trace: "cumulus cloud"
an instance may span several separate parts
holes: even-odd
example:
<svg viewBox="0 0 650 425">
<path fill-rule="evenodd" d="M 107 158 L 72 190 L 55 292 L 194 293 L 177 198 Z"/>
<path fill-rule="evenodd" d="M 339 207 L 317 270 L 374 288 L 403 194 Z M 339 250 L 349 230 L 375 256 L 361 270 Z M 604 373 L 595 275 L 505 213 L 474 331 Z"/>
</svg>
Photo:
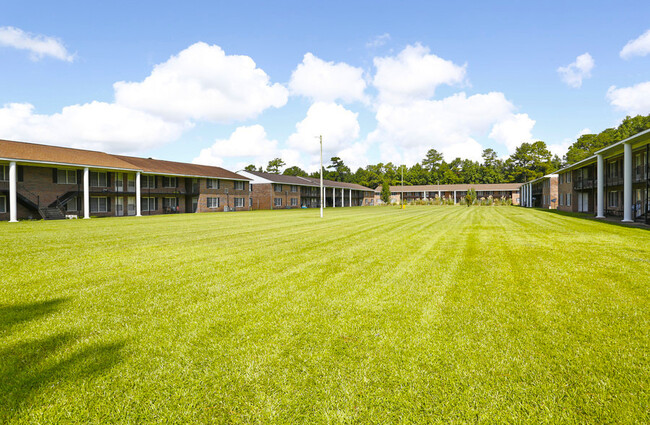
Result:
<svg viewBox="0 0 650 425">
<path fill-rule="evenodd" d="M 116 103 L 163 117 L 164 119 L 182 121 L 187 119 L 220 122 L 231 122 L 255 117 L 267 108 L 280 107 L 286 104 L 288 97 L 287 88 L 277 83 L 270 83 L 268 75 L 248 56 L 228 55 L 218 46 L 199 42 L 190 46 L 165 62 L 155 66 L 151 74 L 141 82 L 127 82 L 121 81 L 114 84 Z"/>
<path fill-rule="evenodd" d="M 177 139 L 185 129 L 192 126 L 188 123 L 171 123 L 152 115 L 115 104 L 94 101 L 90 103 L 67 106 L 58 113 L 47 115 L 34 113 L 34 106 L 28 103 L 15 103 L 4 105 L 0 110 L 0 133 L 4 138 L 25 141 L 123 153 L 135 152 Z"/>
<path fill-rule="evenodd" d="M 26 50 L 30 52 L 30 57 L 34 60 L 39 60 L 46 56 L 65 61 L 70 62 L 74 61 L 74 55 L 69 53 L 61 41 L 55 38 L 37 34 L 33 34 L 25 32 L 21 29 L 9 26 L 0 27 L 0 45 L 11 47 L 22 50 Z"/>
<path fill-rule="evenodd" d="M 428 149 L 433 148 L 441 152 L 448 161 L 457 157 L 480 160 L 482 152 L 482 148 L 475 138 L 489 134 L 512 150 L 517 144 L 513 141 L 522 136 L 528 136 L 525 130 L 529 131 L 534 123 L 526 114 L 513 115 L 513 104 L 500 92 L 493 92 L 486 94 L 477 94 L 468 97 L 465 93 L 458 93 L 440 100 L 422 100 L 400 105 L 394 105 L 387 103 L 379 105 L 376 116 L 378 126 L 368 137 L 369 141 L 379 144 L 383 161 L 400 161 L 410 164 L 421 160 Z"/>
<path fill-rule="evenodd" d="M 623 111 L 629 115 L 646 115 L 650 113 L 650 80 L 630 87 L 616 88 L 615 86 L 611 86 L 608 90 L 606 96 L 610 103 L 618 109 Z"/>
<path fill-rule="evenodd" d="M 365 100 L 365 93 L 366 83 L 363 77 L 363 70 L 343 63 L 326 62 L 310 53 L 306 53 L 302 61 L 293 72 L 289 84 L 289 88 L 292 94 L 308 97 L 314 101 L 333 102 L 339 99 L 348 103 Z"/>
<path fill-rule="evenodd" d="M 320 148 L 316 136 L 323 135 L 323 151 L 329 153 L 334 153 L 348 146 L 359 138 L 360 127 L 357 119 L 359 115 L 335 103 L 316 102 L 309 109 L 305 118 L 296 125 L 296 132 L 289 136 L 287 143 L 289 147 L 313 154 L 318 153 Z"/>
<path fill-rule="evenodd" d="M 237 128 L 228 139 L 217 139 L 212 146 L 202 149 L 197 157 L 193 161 L 194 163 L 207 165 L 222 165 L 224 162 L 224 157 L 253 157 L 270 158 L 278 154 L 278 142 L 275 140 L 269 140 L 266 132 L 263 126 L 257 124 L 250 126 L 242 126 Z"/>
<path fill-rule="evenodd" d="M 553 143 L 547 144 L 548 150 L 554 155 L 556 155 L 561 158 L 566 154 L 569 148 L 577 139 L 583 135 L 587 134 L 591 134 L 593 132 L 588 128 L 584 128 L 577 134 L 572 138 L 566 138 L 561 142 L 557 143 Z"/>
<path fill-rule="evenodd" d="M 510 153 L 514 152 L 521 143 L 533 141 L 532 130 L 536 122 L 526 114 L 513 114 L 508 116 L 495 124 L 490 132 L 489 137 L 505 145 Z"/>
<path fill-rule="evenodd" d="M 591 77 L 591 70 L 593 69 L 595 62 L 589 53 L 584 53 L 576 58 L 576 61 L 564 67 L 560 67 L 556 70 L 560 75 L 562 81 L 571 87 L 577 88 L 581 87 L 583 79 Z"/>
<path fill-rule="evenodd" d="M 380 101 L 386 103 L 400 103 L 422 99 L 427 99 L 433 96 L 437 87 L 443 84 L 451 85 L 464 83 L 466 76 L 466 65 L 459 66 L 450 61 L 441 58 L 430 52 L 429 48 L 418 44 L 408 46 L 396 56 L 374 58 L 374 64 L 376 68 L 376 73 L 373 80 L 373 85 L 378 89 Z"/>
<path fill-rule="evenodd" d="M 623 48 L 620 52 L 620 57 L 624 59 L 629 59 L 635 56 L 645 56 L 650 54 L 650 29 L 634 40 L 630 40 Z"/>
<path fill-rule="evenodd" d="M 385 33 L 380 35 L 376 36 L 370 41 L 366 43 L 366 47 L 369 48 L 375 48 L 380 47 L 384 45 L 389 41 L 390 41 L 391 37 L 389 33 Z"/>
</svg>

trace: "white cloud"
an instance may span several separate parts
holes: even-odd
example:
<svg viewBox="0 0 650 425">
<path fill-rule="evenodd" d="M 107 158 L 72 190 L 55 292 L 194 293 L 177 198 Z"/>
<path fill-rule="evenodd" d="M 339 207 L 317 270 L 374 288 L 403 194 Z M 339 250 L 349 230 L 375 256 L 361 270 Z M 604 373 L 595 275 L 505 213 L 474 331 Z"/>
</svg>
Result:
<svg viewBox="0 0 650 425">
<path fill-rule="evenodd" d="M 0 27 L 0 45 L 8 46 L 18 49 L 30 51 L 31 60 L 39 60 L 45 56 L 49 56 L 61 60 L 71 62 L 74 60 L 74 56 L 68 52 L 60 40 L 55 38 L 37 34 L 33 34 L 25 32 L 21 29 L 9 26 Z"/>
<path fill-rule="evenodd" d="M 254 157 L 251 162 L 255 162 L 255 158 L 270 158 L 278 154 L 278 142 L 275 140 L 269 140 L 265 130 L 261 125 L 256 124 L 251 126 L 242 126 L 237 128 L 228 139 L 217 139 L 212 146 L 201 150 L 198 156 L 192 161 L 197 164 L 214 165 L 222 165 L 224 161 L 223 157 Z"/>
<path fill-rule="evenodd" d="M 646 115 L 650 113 L 650 80 L 630 87 L 618 88 L 611 86 L 607 92 L 607 100 L 618 109 L 623 111 L 629 115 Z"/>
<path fill-rule="evenodd" d="M 512 114 L 512 115 L 503 119 L 495 124 L 490 132 L 489 137 L 506 145 L 510 153 L 514 152 L 521 143 L 533 141 L 532 133 L 532 129 L 537 121 L 532 119 L 526 114 Z"/>
<path fill-rule="evenodd" d="M 577 135 L 572 138 L 565 138 L 562 142 L 558 143 L 551 144 L 547 144 L 548 149 L 553 155 L 557 155 L 561 158 L 566 154 L 569 148 L 577 139 L 583 135 L 587 134 L 591 134 L 593 132 L 588 128 L 583 128 Z"/>
<path fill-rule="evenodd" d="M 513 115 L 514 106 L 499 91 L 486 94 L 478 94 L 467 97 L 466 93 L 458 93 L 440 100 L 422 100 L 400 105 L 384 104 L 379 105 L 376 117 L 379 126 L 368 137 L 369 142 L 380 144 L 382 160 L 395 162 L 400 161 L 410 164 L 420 161 L 428 150 L 434 148 L 442 153 L 447 161 L 457 157 L 480 160 L 483 148 L 474 138 L 487 135 L 490 131 L 511 149 L 515 138 L 509 134 L 511 130 L 520 136 L 535 123 L 525 114 Z"/>
<path fill-rule="evenodd" d="M 0 133 L 4 138 L 22 141 L 29 141 L 56 145 L 99 150 L 117 153 L 126 153 L 139 151 L 177 139 L 191 125 L 187 123 L 171 123 L 154 116 L 119 105 L 94 101 L 89 103 L 64 107 L 61 112 L 50 115 L 35 114 L 33 105 L 26 103 L 15 103 L 4 105 L 0 110 Z"/>
<path fill-rule="evenodd" d="M 359 137 L 360 127 L 357 119 L 358 114 L 346 109 L 342 106 L 334 103 L 316 102 L 309 108 L 306 118 L 296 124 L 296 131 L 288 138 L 287 145 L 292 148 L 298 149 L 303 152 L 314 154 L 319 153 L 319 143 L 316 136 L 323 135 L 323 155 L 334 153 L 349 146 Z"/>
<path fill-rule="evenodd" d="M 287 89 L 278 83 L 271 84 L 268 76 L 249 56 L 228 55 L 218 46 L 199 42 L 190 46 L 165 62 L 155 66 L 151 74 L 141 82 L 127 82 L 121 81 L 114 84 L 116 102 L 126 106 L 160 116 L 168 120 L 182 121 L 188 119 L 227 122 L 255 117 L 269 107 L 280 107 L 286 104 L 288 97 Z"/>
<path fill-rule="evenodd" d="M 374 86 L 378 89 L 380 102 L 398 103 L 431 98 L 435 93 L 436 88 L 442 84 L 452 85 L 464 83 L 466 75 L 466 65 L 460 66 L 456 65 L 452 62 L 431 54 L 429 48 L 418 44 L 408 46 L 395 57 L 378 57 L 374 59 L 374 64 L 377 69 L 373 82 Z"/>
<path fill-rule="evenodd" d="M 595 62 L 589 53 L 584 53 L 576 58 L 576 61 L 564 67 L 560 67 L 556 70 L 560 75 L 562 81 L 571 87 L 577 88 L 581 87 L 583 79 L 591 77 L 591 70 L 593 69 Z"/>
<path fill-rule="evenodd" d="M 306 53 L 303 60 L 292 73 L 289 85 L 292 94 L 305 96 L 315 101 L 332 102 L 338 99 L 348 103 L 365 100 L 365 93 L 366 83 L 363 77 L 363 70 L 344 63 L 325 62 L 312 54 Z"/>
<path fill-rule="evenodd" d="M 390 34 L 389 33 L 385 33 L 374 37 L 370 42 L 366 43 L 366 47 L 369 48 L 375 48 L 380 47 L 386 44 L 391 38 Z"/>
<path fill-rule="evenodd" d="M 650 54 L 650 30 L 648 30 L 637 38 L 628 42 L 623 48 L 620 52 L 620 57 L 624 59 L 629 59 L 634 56 L 645 56 Z"/>
</svg>

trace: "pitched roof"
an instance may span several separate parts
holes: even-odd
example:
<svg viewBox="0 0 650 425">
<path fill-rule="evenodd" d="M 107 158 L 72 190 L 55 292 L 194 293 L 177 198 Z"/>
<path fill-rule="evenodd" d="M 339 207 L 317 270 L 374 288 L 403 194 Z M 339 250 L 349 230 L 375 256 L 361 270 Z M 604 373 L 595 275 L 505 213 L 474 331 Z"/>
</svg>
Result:
<svg viewBox="0 0 650 425">
<path fill-rule="evenodd" d="M 197 177 L 203 177 L 229 179 L 236 180 L 250 180 L 250 179 L 220 167 L 170 161 L 147 158 L 134 157 L 119 155 L 113 155 L 117 158 L 131 164 L 146 173 L 164 174 Z"/>
<path fill-rule="evenodd" d="M 138 168 L 131 164 L 115 156 L 103 152 L 70 148 L 61 147 L 39 144 L 0 140 L 0 158 L 56 164 L 69 165 L 81 165 L 113 169 L 130 169 L 137 170 Z"/>
<path fill-rule="evenodd" d="M 298 185 L 305 186 L 316 187 L 320 186 L 320 179 L 318 178 L 295 176 L 262 172 L 258 171 L 247 171 L 248 173 L 268 180 L 274 183 Z M 341 182 L 324 179 L 322 184 L 327 187 L 332 187 L 368 191 L 373 191 L 372 189 L 357 184 L 351 183 Z"/>
<path fill-rule="evenodd" d="M 20 161 L 46 163 L 56 165 L 85 166 L 106 169 L 119 169 L 183 176 L 217 178 L 239 180 L 250 180 L 245 177 L 219 167 L 201 165 L 119 155 L 108 154 L 103 152 L 31 143 L 4 140 L 0 140 L 0 158 Z"/>
<path fill-rule="evenodd" d="M 418 192 L 429 191 L 433 192 L 438 191 L 466 191 L 472 188 L 478 191 L 510 191 L 508 190 L 518 191 L 522 183 L 499 183 L 497 184 L 457 184 L 435 185 L 424 185 L 404 186 L 402 190 L 401 186 L 390 186 L 391 192 L 400 192 L 403 190 L 405 192 Z M 375 189 L 376 193 L 381 191 L 381 186 L 379 186 Z"/>
</svg>

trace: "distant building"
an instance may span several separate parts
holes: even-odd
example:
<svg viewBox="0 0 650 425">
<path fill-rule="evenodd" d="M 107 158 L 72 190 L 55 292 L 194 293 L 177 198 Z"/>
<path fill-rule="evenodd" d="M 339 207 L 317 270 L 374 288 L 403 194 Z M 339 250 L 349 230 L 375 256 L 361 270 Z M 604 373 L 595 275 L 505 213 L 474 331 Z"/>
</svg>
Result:
<svg viewBox="0 0 650 425">
<path fill-rule="evenodd" d="M 557 209 L 558 205 L 558 174 L 549 174 L 521 185 L 522 198 L 521 205 L 527 207 L 531 207 L 547 209 Z"/>
<path fill-rule="evenodd" d="M 294 176 L 254 171 L 242 171 L 238 172 L 251 180 L 252 195 L 251 208 L 256 209 L 320 208 L 320 179 L 314 178 Z M 343 207 L 373 205 L 374 201 L 373 190 L 357 184 L 323 180 L 323 185 L 325 192 L 325 202 L 324 207 Z"/>
<path fill-rule="evenodd" d="M 450 199 L 457 203 L 464 199 L 470 188 L 475 190 L 479 199 L 488 197 L 509 199 L 513 205 L 519 205 L 519 190 L 520 184 L 516 183 L 504 183 L 500 184 L 457 184 L 435 185 L 395 186 L 390 186 L 391 198 L 391 203 L 400 203 L 403 194 L 405 203 L 418 200 Z M 375 201 L 377 204 L 381 203 L 381 194 L 382 186 L 380 185 L 375 190 Z"/>
</svg>

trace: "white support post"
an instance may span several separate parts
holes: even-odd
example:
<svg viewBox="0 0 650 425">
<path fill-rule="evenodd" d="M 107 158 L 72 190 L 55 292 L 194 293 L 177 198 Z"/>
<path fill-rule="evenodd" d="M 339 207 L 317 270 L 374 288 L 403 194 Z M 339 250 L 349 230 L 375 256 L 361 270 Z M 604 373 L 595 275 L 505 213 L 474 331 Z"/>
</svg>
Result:
<svg viewBox="0 0 650 425">
<path fill-rule="evenodd" d="M 423 191 L 423 200 L 425 200 L 426 202 L 427 198 L 426 195 L 426 191 L 427 190 Z"/>
<path fill-rule="evenodd" d="M 89 182 L 89 174 L 90 172 L 88 167 L 85 167 L 83 174 L 83 187 L 84 195 L 83 193 L 84 207 L 84 219 L 90 219 L 90 205 Z"/>
<path fill-rule="evenodd" d="M 333 206 L 334 209 L 336 207 L 335 202 L 336 204 L 336 198 L 335 189 L 333 186 L 332 190 L 332 194 Z"/>
<path fill-rule="evenodd" d="M 139 170 L 136 174 L 136 216 L 141 216 L 141 173 Z"/>
<path fill-rule="evenodd" d="M 352 207 L 352 189 L 349 189 L 349 207 Z"/>
<path fill-rule="evenodd" d="M 456 198 L 457 193 L 456 192 L 458 191 L 454 190 L 454 205 L 458 204 L 457 203 L 457 196 Z"/>
<path fill-rule="evenodd" d="M 341 188 L 341 207 L 344 207 L 344 188 Z"/>
<path fill-rule="evenodd" d="M 15 161 L 11 161 L 9 167 L 9 202 L 10 218 L 9 222 L 17 222 L 17 166 Z"/>
<path fill-rule="evenodd" d="M 622 222 L 633 222 L 632 211 L 632 149 L 630 143 L 624 143 L 624 191 L 624 207 L 623 218 Z"/>
<path fill-rule="evenodd" d="M 604 160 L 602 154 L 598 154 L 597 157 L 597 200 L 597 214 L 596 218 L 605 218 L 604 213 Z"/>
</svg>

